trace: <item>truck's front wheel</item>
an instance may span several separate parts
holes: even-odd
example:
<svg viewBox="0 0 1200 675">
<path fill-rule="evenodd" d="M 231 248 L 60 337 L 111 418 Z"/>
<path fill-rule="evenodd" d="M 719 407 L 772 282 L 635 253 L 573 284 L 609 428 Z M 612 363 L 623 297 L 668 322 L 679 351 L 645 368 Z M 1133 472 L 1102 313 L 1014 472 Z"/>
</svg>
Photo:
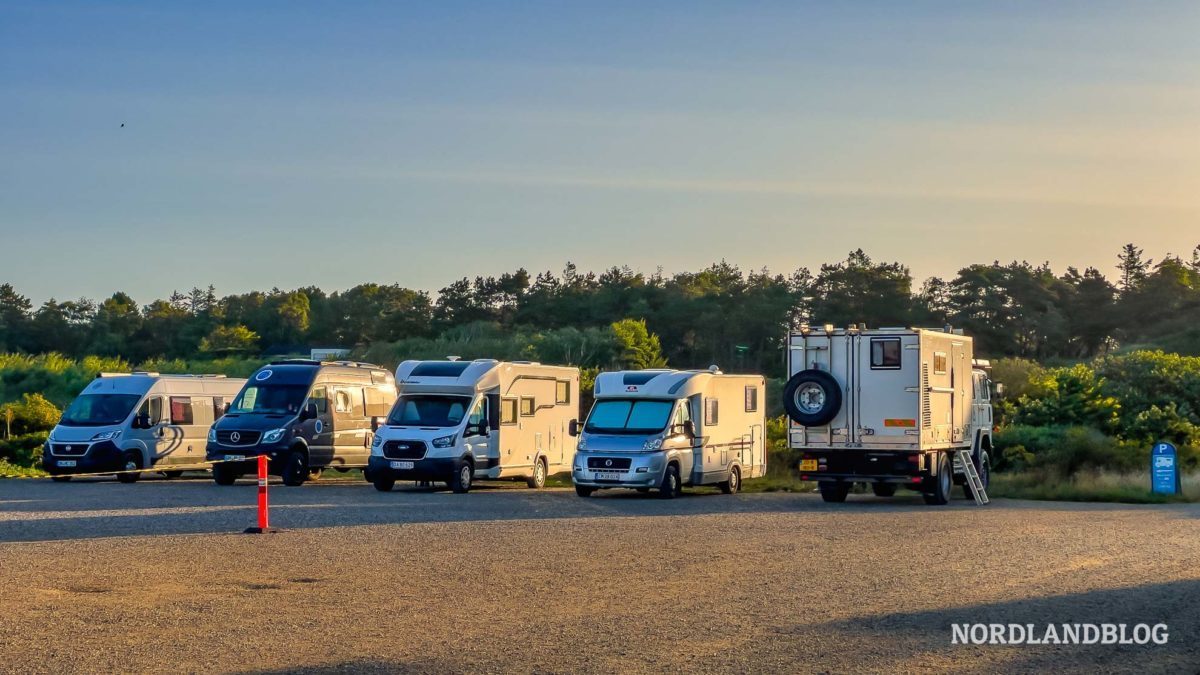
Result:
<svg viewBox="0 0 1200 675">
<path fill-rule="evenodd" d="M 830 503 L 841 503 L 845 501 L 852 484 L 847 482 L 820 482 L 819 488 L 823 501 Z"/>
<path fill-rule="evenodd" d="M 933 477 L 933 487 L 923 495 L 925 502 L 930 505 L 945 505 L 950 501 L 951 491 L 953 484 L 953 475 L 949 459 L 949 454 L 945 452 L 939 452 L 937 462 L 937 475 Z"/>
</svg>

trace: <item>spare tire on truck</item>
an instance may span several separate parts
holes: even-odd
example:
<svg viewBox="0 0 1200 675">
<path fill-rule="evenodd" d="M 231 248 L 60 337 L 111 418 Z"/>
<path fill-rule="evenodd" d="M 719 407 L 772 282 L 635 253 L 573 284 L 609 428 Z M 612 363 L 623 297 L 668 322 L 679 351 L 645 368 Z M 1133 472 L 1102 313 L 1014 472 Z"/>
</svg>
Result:
<svg viewBox="0 0 1200 675">
<path fill-rule="evenodd" d="M 798 372 L 789 379 L 784 389 L 783 400 L 784 407 L 791 420 L 800 425 L 808 427 L 816 427 L 825 426 L 834 419 L 840 410 L 842 403 L 842 395 L 840 386 L 833 376 L 824 371 L 811 369 Z"/>
</svg>

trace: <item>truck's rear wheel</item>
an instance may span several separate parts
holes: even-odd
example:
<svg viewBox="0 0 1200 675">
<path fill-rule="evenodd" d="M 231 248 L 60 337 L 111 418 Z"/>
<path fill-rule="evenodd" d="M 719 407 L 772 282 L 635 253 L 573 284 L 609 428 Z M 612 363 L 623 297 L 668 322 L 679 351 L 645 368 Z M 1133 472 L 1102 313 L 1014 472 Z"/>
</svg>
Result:
<svg viewBox="0 0 1200 675">
<path fill-rule="evenodd" d="M 893 483 L 872 483 L 872 489 L 875 495 L 881 497 L 891 497 L 895 495 L 897 490 L 897 485 Z"/>
<path fill-rule="evenodd" d="M 840 503 L 844 502 L 851 488 L 852 484 L 847 482 L 820 482 L 819 488 L 823 501 L 831 503 Z"/>
<path fill-rule="evenodd" d="M 933 477 L 933 485 L 923 496 L 926 503 L 930 505 L 945 505 L 950 501 L 953 484 L 953 475 L 948 453 L 939 451 L 937 461 L 937 475 Z"/>
<path fill-rule="evenodd" d="M 827 372 L 813 369 L 797 372 L 786 383 L 783 396 L 784 407 L 789 417 L 796 423 L 806 427 L 816 427 L 825 426 L 834 419 L 840 410 L 842 403 L 841 387 L 833 376 Z"/>
</svg>

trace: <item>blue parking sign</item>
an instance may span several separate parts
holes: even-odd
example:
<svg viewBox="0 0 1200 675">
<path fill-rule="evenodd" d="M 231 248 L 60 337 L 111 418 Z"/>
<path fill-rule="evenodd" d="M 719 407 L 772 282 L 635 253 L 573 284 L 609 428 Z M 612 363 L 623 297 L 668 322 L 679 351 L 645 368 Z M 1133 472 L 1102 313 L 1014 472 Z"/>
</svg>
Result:
<svg viewBox="0 0 1200 675">
<path fill-rule="evenodd" d="M 1171 443 L 1161 442 L 1154 445 L 1151 455 L 1151 466 L 1152 492 L 1166 494 L 1177 494 L 1181 492 L 1181 483 L 1178 468 L 1176 448 Z"/>
</svg>

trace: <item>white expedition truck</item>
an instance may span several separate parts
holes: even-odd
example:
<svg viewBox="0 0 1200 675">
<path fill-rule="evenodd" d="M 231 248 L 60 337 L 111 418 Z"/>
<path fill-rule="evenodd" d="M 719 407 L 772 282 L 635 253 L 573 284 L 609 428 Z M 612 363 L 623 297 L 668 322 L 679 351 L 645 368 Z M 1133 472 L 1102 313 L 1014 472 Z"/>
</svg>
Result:
<svg viewBox="0 0 1200 675">
<path fill-rule="evenodd" d="M 989 473 L 992 415 L 989 378 L 973 358 L 973 340 L 960 331 L 901 328 L 867 329 L 863 326 L 838 329 L 828 325 L 821 327 L 804 326 L 788 335 L 788 379 L 782 400 L 789 419 L 789 447 L 802 453 L 798 467 L 803 480 L 818 481 L 825 502 L 843 502 L 854 482 L 869 482 L 877 496 L 892 496 L 900 486 L 920 491 L 928 504 L 947 504 L 953 484 L 962 484 L 965 495 L 985 504 Z"/>
</svg>

